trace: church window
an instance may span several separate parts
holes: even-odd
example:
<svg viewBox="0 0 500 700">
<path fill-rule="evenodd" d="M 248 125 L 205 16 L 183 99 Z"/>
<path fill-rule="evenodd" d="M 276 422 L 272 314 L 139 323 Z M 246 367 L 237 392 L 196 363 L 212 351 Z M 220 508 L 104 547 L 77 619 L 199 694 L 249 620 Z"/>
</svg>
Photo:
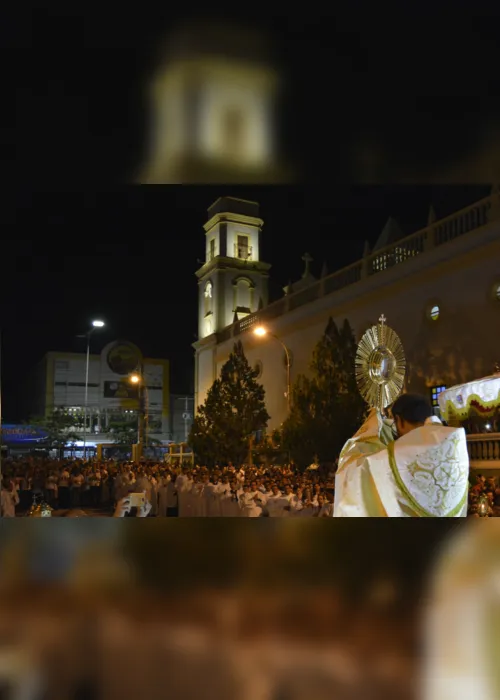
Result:
<svg viewBox="0 0 500 700">
<path fill-rule="evenodd" d="M 446 386 L 442 385 L 440 386 L 435 386 L 431 388 L 431 397 L 432 407 L 435 408 L 439 408 L 439 402 L 438 400 L 441 393 L 446 390 Z"/>
<path fill-rule="evenodd" d="M 430 307 L 429 314 L 429 316 L 430 320 L 435 321 L 439 320 L 440 316 L 440 308 L 438 305 L 434 304 Z"/>
<path fill-rule="evenodd" d="M 205 286 L 204 295 L 204 303 L 205 315 L 212 314 L 213 292 L 213 286 L 211 282 L 212 281 L 208 281 Z"/>
<path fill-rule="evenodd" d="M 209 243 L 209 261 L 212 261 L 215 257 L 215 238 L 212 238 Z"/>
<path fill-rule="evenodd" d="M 493 289 L 493 297 L 495 301 L 500 302 L 500 283 L 497 282 L 494 286 Z"/>
<path fill-rule="evenodd" d="M 249 245 L 249 240 L 248 236 L 242 235 L 237 235 L 237 242 L 235 245 L 235 256 L 239 259 L 248 260 L 251 256 L 251 249 Z"/>
</svg>

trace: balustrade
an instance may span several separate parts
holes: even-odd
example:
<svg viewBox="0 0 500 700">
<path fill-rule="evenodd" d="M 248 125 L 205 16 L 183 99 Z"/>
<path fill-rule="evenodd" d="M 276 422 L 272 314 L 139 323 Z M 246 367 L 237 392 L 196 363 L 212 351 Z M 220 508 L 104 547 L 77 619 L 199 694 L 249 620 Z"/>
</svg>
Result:
<svg viewBox="0 0 500 700">
<path fill-rule="evenodd" d="M 500 433 L 488 433 L 486 434 L 468 435 L 467 440 L 471 467 L 475 469 L 500 469 Z"/>
</svg>

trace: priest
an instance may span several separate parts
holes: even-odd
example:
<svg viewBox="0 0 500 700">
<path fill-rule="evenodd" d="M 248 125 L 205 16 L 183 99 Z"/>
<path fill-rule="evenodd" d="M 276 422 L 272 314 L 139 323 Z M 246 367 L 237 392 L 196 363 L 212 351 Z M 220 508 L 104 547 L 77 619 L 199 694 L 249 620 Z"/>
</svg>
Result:
<svg viewBox="0 0 500 700">
<path fill-rule="evenodd" d="M 446 428 L 434 414 L 425 397 L 411 394 L 402 394 L 392 406 L 392 420 L 387 419 L 376 409 L 371 410 L 366 421 L 354 437 L 347 442 L 341 453 L 335 481 L 334 517 L 467 517 L 468 503 L 469 458 L 464 428 Z"/>
</svg>

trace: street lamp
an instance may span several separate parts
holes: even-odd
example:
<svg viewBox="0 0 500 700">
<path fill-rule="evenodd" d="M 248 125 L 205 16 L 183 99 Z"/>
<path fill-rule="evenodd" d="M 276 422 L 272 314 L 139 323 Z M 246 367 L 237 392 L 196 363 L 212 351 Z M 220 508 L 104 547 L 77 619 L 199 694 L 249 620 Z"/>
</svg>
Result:
<svg viewBox="0 0 500 700">
<path fill-rule="evenodd" d="M 91 327 L 86 334 L 87 342 L 86 367 L 85 392 L 84 413 L 84 423 L 83 446 L 83 451 L 84 461 L 86 458 L 86 439 L 87 421 L 88 399 L 89 368 L 90 358 L 90 341 L 92 333 L 97 329 L 105 327 L 105 323 L 101 320 L 93 320 L 91 326 Z"/>
<path fill-rule="evenodd" d="M 290 392 L 290 376 L 291 364 L 290 351 L 286 345 L 279 337 L 274 334 L 269 332 L 265 327 L 261 326 L 257 326 L 253 331 L 254 335 L 261 337 L 269 336 L 278 341 L 282 346 L 285 352 L 286 359 L 287 381 L 286 395 L 288 408 L 288 412 L 290 412 L 291 399 Z"/>
<path fill-rule="evenodd" d="M 129 381 L 133 384 L 138 386 L 139 392 L 139 411 L 138 434 L 138 444 L 141 457 L 142 455 L 142 448 L 147 439 L 146 427 L 148 420 L 148 391 L 144 377 L 143 367 L 142 366 L 140 372 L 135 372 L 129 376 Z"/>
</svg>

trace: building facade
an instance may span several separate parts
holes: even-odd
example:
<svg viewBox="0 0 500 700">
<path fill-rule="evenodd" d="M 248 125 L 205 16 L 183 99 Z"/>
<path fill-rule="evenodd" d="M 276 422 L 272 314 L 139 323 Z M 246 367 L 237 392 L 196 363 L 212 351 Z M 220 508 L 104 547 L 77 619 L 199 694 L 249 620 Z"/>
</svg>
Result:
<svg viewBox="0 0 500 700">
<path fill-rule="evenodd" d="M 280 426 L 287 414 L 287 363 L 283 347 L 271 334 L 276 335 L 288 348 L 291 361 L 291 382 L 300 374 L 307 374 L 313 350 L 331 317 L 339 324 L 348 319 L 358 338 L 384 314 L 388 323 L 401 336 L 408 363 L 406 390 L 427 394 L 437 408 L 437 394 L 444 388 L 490 374 L 499 358 L 498 339 L 500 328 L 500 191 L 494 187 L 490 196 L 444 219 L 436 220 L 431 216 L 427 227 L 404 238 L 394 222 L 389 221 L 374 249 L 366 249 L 364 258 L 341 270 L 317 279 L 310 273 L 308 256 L 304 257 L 306 266 L 302 280 L 286 288 L 283 298 L 267 304 L 267 287 L 270 265 L 260 260 L 260 240 L 262 225 L 258 204 L 227 198 L 220 199 L 208 209 L 209 221 L 205 226 L 206 260 L 197 273 L 199 288 L 199 339 L 195 344 L 195 406 L 203 404 L 208 391 L 237 340 L 241 340 L 250 363 L 257 368 L 265 390 L 271 430 Z M 264 325 L 271 333 L 261 339 L 251 332 L 258 325 Z"/>
<path fill-rule="evenodd" d="M 169 360 L 145 358 L 134 344 L 124 341 L 116 341 L 107 345 L 100 354 L 91 354 L 89 360 L 87 411 L 87 433 L 94 437 L 94 442 L 109 442 L 112 433 L 136 426 L 140 404 L 139 387 L 130 382 L 129 376 L 135 372 L 141 373 L 146 388 L 144 397 L 148 420 L 148 435 L 157 440 L 166 441 L 171 439 L 171 401 L 169 385 Z M 42 362 L 37 383 L 42 393 L 37 403 L 46 416 L 56 409 L 64 410 L 75 415 L 78 427 L 83 433 L 85 406 L 86 378 L 86 353 L 73 353 L 49 352 Z"/>
</svg>

